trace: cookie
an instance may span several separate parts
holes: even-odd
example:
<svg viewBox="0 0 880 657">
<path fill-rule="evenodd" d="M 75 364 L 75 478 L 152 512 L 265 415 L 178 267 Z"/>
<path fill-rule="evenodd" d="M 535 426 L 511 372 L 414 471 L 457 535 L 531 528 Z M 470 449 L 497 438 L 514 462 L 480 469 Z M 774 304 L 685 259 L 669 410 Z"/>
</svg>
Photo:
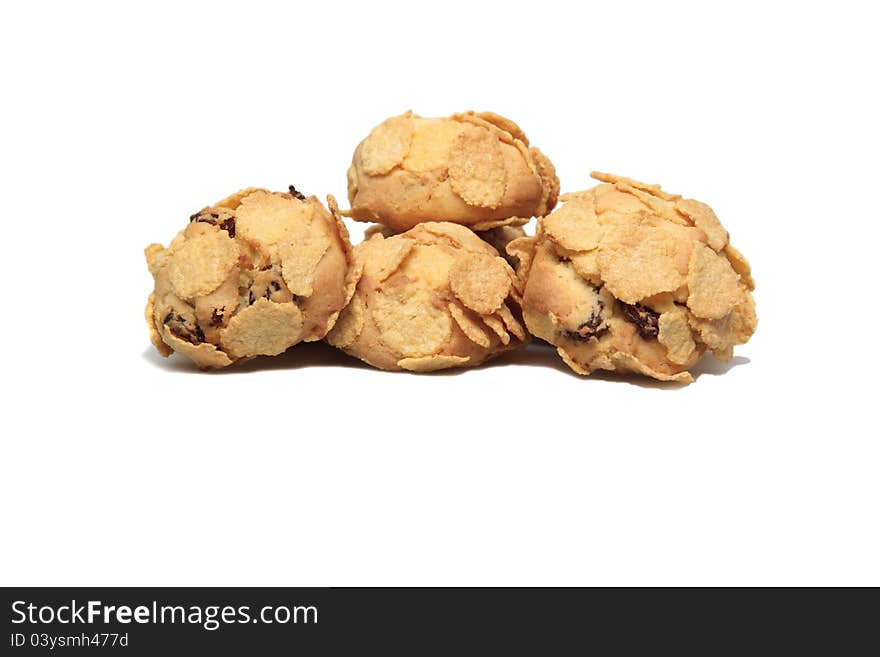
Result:
<svg viewBox="0 0 880 657">
<path fill-rule="evenodd" d="M 387 237 L 379 231 L 354 248 L 358 281 L 351 301 L 326 339 L 331 344 L 377 368 L 423 372 L 455 367 L 475 366 L 508 349 L 524 345 L 529 338 L 521 322 L 519 281 L 510 265 L 494 248 L 461 225 L 444 222 L 427 222 L 405 232 Z"/>
<path fill-rule="evenodd" d="M 591 189 L 562 196 L 563 205 L 539 221 L 535 237 L 513 240 L 507 250 L 521 259 L 520 275 L 524 282 L 523 316 L 530 333 L 556 346 L 561 357 L 575 371 L 584 375 L 600 369 L 623 372 L 636 372 L 664 381 L 692 382 L 689 370 L 709 349 L 720 360 L 730 360 L 735 345 L 746 343 L 755 330 L 757 321 L 752 293 L 754 286 L 747 260 L 729 244 L 728 234 L 709 205 L 664 192 L 660 187 L 609 174 L 593 173 L 593 177 L 605 183 Z"/>
<path fill-rule="evenodd" d="M 374 129 L 356 148 L 348 174 L 349 216 L 359 221 L 381 223 L 401 232 L 425 221 L 447 221 L 470 226 L 475 230 L 525 223 L 528 217 L 545 215 L 555 206 L 560 184 L 552 164 L 537 148 L 531 148 L 527 138 L 514 122 L 493 113 L 464 113 L 445 118 L 423 118 L 409 112 L 388 119 Z"/>
<path fill-rule="evenodd" d="M 165 248 L 156 243 L 145 249 L 148 266 L 154 278 L 154 290 L 147 303 L 146 318 L 152 343 L 164 357 L 175 351 L 189 358 L 201 368 L 218 368 L 260 355 L 277 355 L 299 342 L 321 340 L 332 327 L 354 291 L 353 256 L 346 231 L 332 197 L 328 197 L 331 213 L 314 196 L 306 198 L 291 186 L 290 193 L 275 193 L 253 188 L 246 189 L 192 215 L 188 226 Z"/>
<path fill-rule="evenodd" d="M 478 237 L 489 244 L 516 269 L 520 260 L 516 256 L 508 254 L 506 250 L 507 244 L 516 239 L 527 236 L 522 226 L 503 225 L 485 230 L 475 232 Z M 402 232 L 380 224 L 373 224 L 363 231 L 365 241 L 377 233 L 387 238 L 398 234 Z"/>
</svg>

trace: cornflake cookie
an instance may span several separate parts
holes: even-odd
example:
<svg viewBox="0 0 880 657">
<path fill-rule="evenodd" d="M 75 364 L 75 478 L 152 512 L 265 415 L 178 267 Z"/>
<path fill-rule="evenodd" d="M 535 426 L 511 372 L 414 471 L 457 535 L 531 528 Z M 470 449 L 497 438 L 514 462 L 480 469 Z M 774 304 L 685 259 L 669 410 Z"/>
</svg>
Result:
<svg viewBox="0 0 880 657">
<path fill-rule="evenodd" d="M 754 286 L 747 260 L 729 244 L 728 234 L 709 205 L 664 192 L 660 187 L 617 176 L 593 172 L 592 177 L 605 183 L 586 191 L 563 195 L 564 205 L 539 221 L 536 236 L 514 240 L 507 246 L 510 253 L 521 258 L 520 274 L 525 282 L 523 308 L 525 322 L 531 333 L 555 345 L 562 359 L 576 372 L 587 375 L 598 369 L 639 373 L 664 381 L 692 382 L 689 370 L 709 348 L 719 360 L 731 360 L 734 346 L 747 342 L 758 324 L 752 294 Z"/>
<path fill-rule="evenodd" d="M 164 357 L 173 351 L 185 355 L 202 368 L 219 368 L 260 355 L 277 355 L 301 341 L 321 340 L 335 323 L 354 290 L 353 256 L 348 236 L 333 198 L 328 196 L 331 213 L 314 197 L 306 198 L 291 186 L 290 193 L 275 193 L 253 188 L 246 189 L 192 215 L 188 226 L 166 248 L 154 243 L 144 250 L 155 285 L 146 307 L 146 319 L 152 343 Z"/>
<path fill-rule="evenodd" d="M 505 225 L 481 231 L 475 231 L 478 237 L 489 244 L 516 269 L 520 260 L 515 256 L 508 254 L 505 247 L 512 241 L 527 235 L 522 226 Z M 386 238 L 396 235 L 401 232 L 380 224 L 373 224 L 364 231 L 364 241 L 379 233 Z"/>
<path fill-rule="evenodd" d="M 359 221 L 382 223 L 402 232 L 422 222 L 440 220 L 467 225 L 476 230 L 526 223 L 528 217 L 545 215 L 556 205 L 559 183 L 552 162 L 536 148 L 530 148 L 527 137 L 515 123 L 492 112 L 456 114 L 447 118 L 424 118 L 408 113 L 390 118 L 375 128 L 356 148 L 348 175 L 348 194 L 351 205 L 350 216 Z"/>
<path fill-rule="evenodd" d="M 380 369 L 424 372 L 454 367 L 475 366 L 505 350 L 524 345 L 529 338 L 521 322 L 519 304 L 521 293 L 517 277 L 508 262 L 492 247 L 463 226 L 445 222 L 427 222 L 401 234 L 386 237 L 379 231 L 354 248 L 359 278 L 354 296 L 327 337 L 327 342 Z"/>
</svg>

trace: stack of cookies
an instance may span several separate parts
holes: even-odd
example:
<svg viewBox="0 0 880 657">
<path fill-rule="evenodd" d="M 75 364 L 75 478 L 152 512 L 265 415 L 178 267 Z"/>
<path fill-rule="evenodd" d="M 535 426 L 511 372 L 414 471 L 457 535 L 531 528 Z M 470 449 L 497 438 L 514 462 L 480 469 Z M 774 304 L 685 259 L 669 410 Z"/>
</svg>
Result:
<svg viewBox="0 0 880 657">
<path fill-rule="evenodd" d="M 165 248 L 155 243 L 145 250 L 155 286 L 145 311 L 152 342 L 163 356 L 175 351 L 192 359 L 200 368 L 217 368 L 260 355 L 277 355 L 301 341 L 325 340 L 351 355 L 381 369 L 420 372 L 477 365 L 536 336 L 556 346 L 561 358 L 580 375 L 602 370 L 637 372 L 661 380 L 692 381 L 688 371 L 708 349 L 720 360 L 731 359 L 733 346 L 748 341 L 756 326 L 750 269 L 709 206 L 624 177 L 593 173 L 602 185 L 560 197 L 565 204 L 555 210 L 560 186 L 553 165 L 514 122 L 493 113 L 466 113 L 430 120 L 408 112 L 380 123 L 356 148 L 348 174 L 349 211 L 340 212 L 332 195 L 326 205 L 291 188 L 286 194 L 248 188 L 191 216 L 189 225 Z M 371 224 L 362 243 L 351 248 L 342 215 Z M 534 237 L 527 237 L 521 226 L 538 217 Z"/>
</svg>

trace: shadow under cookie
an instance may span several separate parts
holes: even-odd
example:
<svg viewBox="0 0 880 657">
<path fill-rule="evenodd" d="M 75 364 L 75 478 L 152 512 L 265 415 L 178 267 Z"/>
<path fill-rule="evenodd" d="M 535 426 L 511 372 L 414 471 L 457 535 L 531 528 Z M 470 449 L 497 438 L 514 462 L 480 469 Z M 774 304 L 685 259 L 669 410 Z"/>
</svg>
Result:
<svg viewBox="0 0 880 657">
<path fill-rule="evenodd" d="M 171 372 L 218 375 L 245 373 L 274 370 L 293 370 L 311 367 L 337 367 L 361 369 L 373 369 L 354 358 L 348 356 L 339 350 L 323 342 L 301 343 L 276 356 L 260 356 L 248 361 L 220 370 L 200 370 L 190 362 L 173 354 L 166 359 L 152 348 L 145 349 L 142 357 L 156 367 Z"/>
</svg>

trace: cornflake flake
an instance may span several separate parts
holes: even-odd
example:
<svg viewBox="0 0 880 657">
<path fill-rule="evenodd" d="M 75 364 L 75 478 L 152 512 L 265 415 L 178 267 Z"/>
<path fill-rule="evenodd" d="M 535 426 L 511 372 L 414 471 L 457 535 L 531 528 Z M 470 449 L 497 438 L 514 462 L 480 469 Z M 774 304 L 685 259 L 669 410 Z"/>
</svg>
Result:
<svg viewBox="0 0 880 657">
<path fill-rule="evenodd" d="M 183 299 L 190 299 L 194 297 L 209 294 L 223 283 L 229 273 L 238 262 L 239 250 L 236 242 L 220 229 L 213 229 L 188 238 L 173 252 L 168 263 L 170 280 L 176 294 Z"/>
<path fill-rule="evenodd" d="M 448 310 L 458 326 L 468 339 L 480 346 L 484 348 L 489 348 L 492 342 L 478 322 L 469 317 L 466 311 L 456 303 L 449 303 Z"/>
<path fill-rule="evenodd" d="M 300 340 L 303 330 L 303 314 L 295 303 L 275 303 L 262 297 L 252 305 L 241 310 L 231 318 L 226 328 L 220 330 L 221 344 L 224 350 L 236 358 L 264 355 L 278 355 Z"/>
<path fill-rule="evenodd" d="M 543 219 L 543 227 L 545 232 L 554 242 L 567 249 L 578 252 L 590 251 L 598 246 L 601 234 L 600 228 L 592 199 L 586 198 L 573 198 Z"/>
<path fill-rule="evenodd" d="M 419 288 L 397 288 L 374 296 L 371 303 L 371 315 L 379 331 L 382 342 L 395 352 L 404 357 L 418 357 L 431 355 L 438 351 L 451 334 L 451 321 L 446 309 L 440 309 L 431 304 L 431 297 L 427 290 Z"/>
<path fill-rule="evenodd" d="M 486 315 L 494 313 L 501 305 L 511 291 L 512 281 L 509 265 L 500 257 L 474 253 L 464 253 L 456 259 L 449 273 L 449 282 L 452 292 L 465 306 L 478 313 Z"/>
<path fill-rule="evenodd" d="M 465 125 L 453 143 L 448 170 L 450 183 L 455 193 L 470 205 L 478 207 L 497 208 L 506 192 L 507 176 L 502 149 L 497 137 L 485 128 L 469 125 Z"/>
<path fill-rule="evenodd" d="M 742 294 L 738 282 L 738 276 L 726 258 L 717 254 L 711 248 L 699 243 L 694 246 L 691 256 L 687 280 L 689 294 L 687 305 L 696 316 L 707 319 L 720 319 L 729 314 L 733 307 L 740 299 Z"/>
<path fill-rule="evenodd" d="M 410 149 L 413 137 L 414 126 L 411 111 L 403 115 L 390 118 L 372 130 L 362 145 L 361 160 L 364 171 L 369 175 L 384 175 L 402 163 Z"/>
<path fill-rule="evenodd" d="M 667 350 L 667 356 L 671 362 L 678 364 L 688 363 L 693 357 L 696 350 L 696 346 L 687 319 L 687 311 L 676 305 L 672 310 L 662 313 L 658 320 L 659 333 L 658 340 Z"/>
</svg>

